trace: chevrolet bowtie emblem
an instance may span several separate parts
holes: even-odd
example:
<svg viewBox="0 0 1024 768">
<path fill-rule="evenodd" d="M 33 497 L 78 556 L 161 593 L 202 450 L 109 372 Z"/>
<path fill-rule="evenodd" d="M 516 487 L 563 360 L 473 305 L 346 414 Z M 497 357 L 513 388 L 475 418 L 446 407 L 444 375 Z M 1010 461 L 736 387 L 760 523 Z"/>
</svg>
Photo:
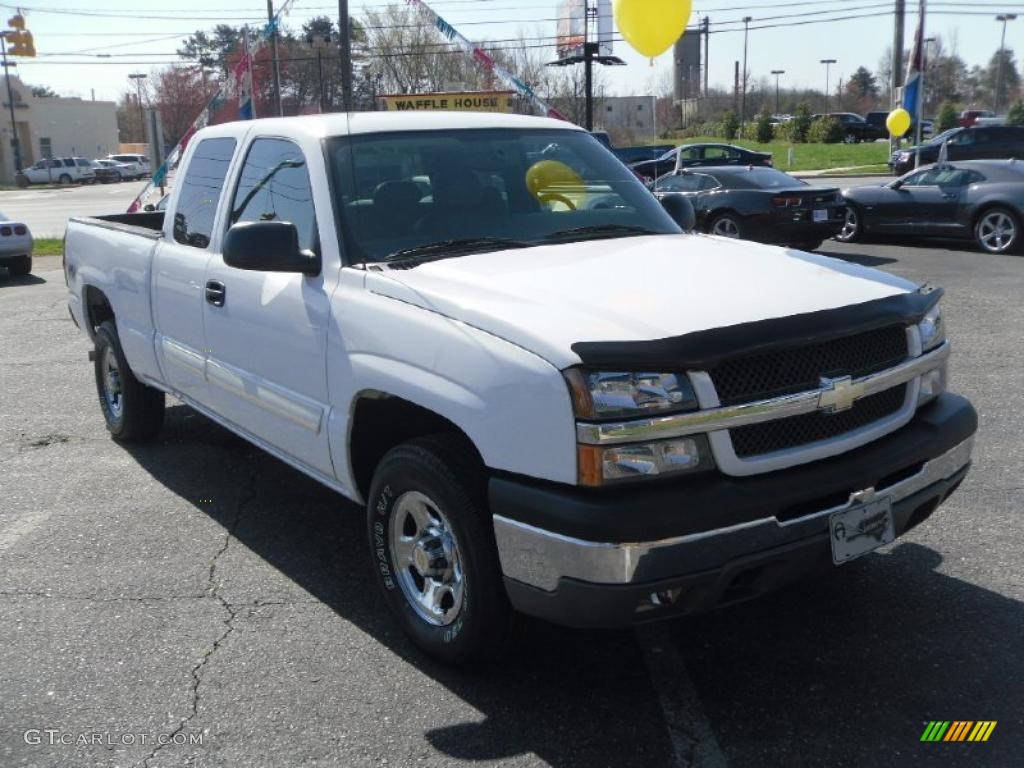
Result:
<svg viewBox="0 0 1024 768">
<path fill-rule="evenodd" d="M 864 384 L 854 382 L 850 376 L 833 379 L 823 377 L 820 381 L 822 389 L 818 399 L 818 409 L 826 412 L 833 413 L 850 410 L 855 402 L 864 396 Z"/>
</svg>

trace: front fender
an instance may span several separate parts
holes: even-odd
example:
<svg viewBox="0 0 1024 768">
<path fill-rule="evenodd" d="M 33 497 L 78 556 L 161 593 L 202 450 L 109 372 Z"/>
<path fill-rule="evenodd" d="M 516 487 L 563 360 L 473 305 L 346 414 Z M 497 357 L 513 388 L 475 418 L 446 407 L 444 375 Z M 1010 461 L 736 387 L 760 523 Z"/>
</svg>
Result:
<svg viewBox="0 0 1024 768">
<path fill-rule="evenodd" d="M 342 287 L 334 298 L 334 318 L 328 338 L 328 381 L 331 405 L 330 440 L 337 480 L 355 489 L 348 452 L 348 438 L 355 401 L 367 390 L 399 397 L 435 413 L 455 424 L 471 439 L 488 468 L 566 484 L 576 482 L 576 452 L 574 419 L 569 391 L 560 372 L 553 365 L 519 346 L 440 314 L 373 293 Z"/>
</svg>

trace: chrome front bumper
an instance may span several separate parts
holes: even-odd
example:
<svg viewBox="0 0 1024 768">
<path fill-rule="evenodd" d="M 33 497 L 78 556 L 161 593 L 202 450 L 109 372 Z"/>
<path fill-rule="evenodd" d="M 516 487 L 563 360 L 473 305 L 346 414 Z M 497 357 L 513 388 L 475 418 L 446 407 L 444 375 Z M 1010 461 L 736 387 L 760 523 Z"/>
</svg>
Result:
<svg viewBox="0 0 1024 768">
<path fill-rule="evenodd" d="M 963 472 L 970 463 L 974 440 L 972 436 L 940 455 L 924 463 L 916 473 L 884 487 L 858 490 L 847 502 L 784 521 L 771 516 L 727 527 L 656 541 L 619 543 L 583 540 L 545 530 L 498 514 L 494 514 L 494 528 L 502 569 L 506 578 L 543 591 L 552 592 L 558 588 L 560 580 L 567 579 L 603 585 L 622 585 L 642 583 L 650 579 L 652 574 L 671 572 L 682 575 L 720 567 L 731 560 L 819 535 L 827 530 L 829 515 L 859 502 L 872 493 L 890 498 L 894 506 Z"/>
</svg>

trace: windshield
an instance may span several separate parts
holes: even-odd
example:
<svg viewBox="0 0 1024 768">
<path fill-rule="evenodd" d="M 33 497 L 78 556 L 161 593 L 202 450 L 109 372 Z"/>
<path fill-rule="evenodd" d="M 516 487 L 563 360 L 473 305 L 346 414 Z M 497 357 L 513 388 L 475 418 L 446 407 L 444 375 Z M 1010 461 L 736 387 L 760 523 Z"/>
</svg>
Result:
<svg viewBox="0 0 1024 768">
<path fill-rule="evenodd" d="M 677 234 L 681 231 L 643 184 L 590 134 L 572 130 L 480 129 L 359 135 L 329 139 L 328 148 L 338 212 L 350 263 L 406 258 L 420 250 L 436 259 L 444 250 L 464 252 L 480 250 L 643 234 Z"/>
<path fill-rule="evenodd" d="M 960 127 L 949 129 L 937 135 L 925 143 L 928 145 L 933 145 L 940 144 L 964 130 Z"/>
</svg>

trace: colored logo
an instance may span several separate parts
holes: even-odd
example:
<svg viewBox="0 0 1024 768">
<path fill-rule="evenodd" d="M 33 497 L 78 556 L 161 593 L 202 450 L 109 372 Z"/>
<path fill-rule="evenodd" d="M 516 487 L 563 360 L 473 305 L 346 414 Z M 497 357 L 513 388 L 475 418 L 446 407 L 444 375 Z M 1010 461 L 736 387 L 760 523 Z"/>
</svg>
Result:
<svg viewBox="0 0 1024 768">
<path fill-rule="evenodd" d="M 960 742 L 966 741 L 977 742 L 987 742 L 998 721 L 930 721 L 920 739 L 923 742 L 953 741 Z"/>
</svg>

